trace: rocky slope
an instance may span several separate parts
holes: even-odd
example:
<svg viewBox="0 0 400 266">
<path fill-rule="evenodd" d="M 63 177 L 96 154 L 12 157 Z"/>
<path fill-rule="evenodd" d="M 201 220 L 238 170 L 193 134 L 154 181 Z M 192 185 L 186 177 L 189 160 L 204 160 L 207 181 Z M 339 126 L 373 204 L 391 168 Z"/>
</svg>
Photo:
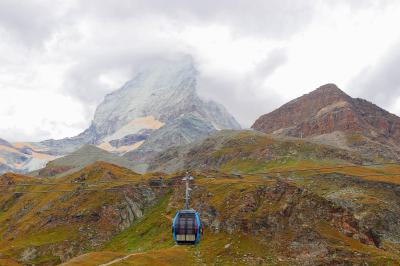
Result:
<svg viewBox="0 0 400 266">
<path fill-rule="evenodd" d="M 214 172 L 193 172 L 194 180 L 191 205 L 199 211 L 205 230 L 201 243 L 196 247 L 176 247 L 171 238 L 171 220 L 176 210 L 182 208 L 184 189 L 180 173 L 165 175 L 159 173 L 140 175 L 115 165 L 99 162 L 70 175 L 54 180 L 41 179 L 12 174 L 1 175 L 0 232 L 0 261 L 12 265 L 55 265 L 62 262 L 66 265 L 99 265 L 120 258 L 119 265 L 185 265 L 189 264 L 222 265 L 367 265 L 398 265 L 400 236 L 399 227 L 400 214 L 399 175 L 385 182 L 357 177 L 357 173 L 394 173 L 400 171 L 400 165 L 382 168 L 366 167 L 331 169 L 319 175 L 312 171 L 299 175 L 283 176 L 276 178 L 244 173 L 240 176 Z M 39 182 L 49 184 L 35 187 L 16 188 L 15 184 Z M 23 189 L 31 194 L 10 194 Z M 46 189 L 60 192 L 38 193 Z"/>
<path fill-rule="evenodd" d="M 378 153 L 392 159 L 399 159 L 400 143 L 400 118 L 365 100 L 357 98 L 352 98 L 339 89 L 335 84 L 327 84 L 308 94 L 304 95 L 257 119 L 251 128 L 264 132 L 278 135 L 309 138 L 324 143 L 342 147 L 349 149 L 359 149 L 369 154 Z"/>
</svg>

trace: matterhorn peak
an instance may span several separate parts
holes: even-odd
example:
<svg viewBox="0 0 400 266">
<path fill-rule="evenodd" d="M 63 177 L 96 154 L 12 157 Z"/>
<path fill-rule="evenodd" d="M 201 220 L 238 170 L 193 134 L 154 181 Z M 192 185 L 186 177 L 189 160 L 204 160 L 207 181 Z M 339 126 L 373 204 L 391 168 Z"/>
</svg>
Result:
<svg viewBox="0 0 400 266">
<path fill-rule="evenodd" d="M 97 107 L 91 124 L 89 128 L 77 136 L 60 140 L 49 140 L 39 143 L 42 149 L 46 149 L 53 154 L 62 155 L 75 151 L 85 144 L 92 144 L 111 152 L 119 154 L 125 154 L 141 147 L 149 152 L 166 148 L 175 145 L 185 144 L 207 136 L 213 131 L 223 129 L 239 129 L 240 125 L 236 121 L 223 106 L 213 101 L 206 101 L 200 98 L 197 93 L 198 73 L 193 58 L 187 55 L 175 55 L 174 57 L 158 58 L 152 58 L 141 64 L 133 78 L 125 83 L 121 88 L 106 95 L 102 103 Z"/>
</svg>

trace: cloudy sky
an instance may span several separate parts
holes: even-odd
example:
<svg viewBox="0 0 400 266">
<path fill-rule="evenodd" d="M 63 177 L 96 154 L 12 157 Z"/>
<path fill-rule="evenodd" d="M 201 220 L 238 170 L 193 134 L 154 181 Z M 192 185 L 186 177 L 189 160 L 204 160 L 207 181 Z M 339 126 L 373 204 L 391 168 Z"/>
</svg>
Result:
<svg viewBox="0 0 400 266">
<path fill-rule="evenodd" d="M 149 58 L 169 56 L 176 54 L 192 54 L 200 73 L 198 92 L 204 97 L 214 99 L 225 105 L 244 127 L 248 127 L 259 115 L 273 110 L 292 98 L 300 96 L 325 83 L 335 83 L 343 90 L 352 96 L 365 98 L 400 116 L 400 0 L 338 0 L 334 1 L 320 0 L 206 0 L 198 1 L 176 0 L 68 0 L 0 0 L 0 137 L 11 141 L 24 140 L 35 141 L 50 138 L 61 138 L 79 133 L 90 124 L 96 105 L 100 103 L 105 94 L 120 87 L 123 83 L 133 77 L 138 66 Z"/>
</svg>

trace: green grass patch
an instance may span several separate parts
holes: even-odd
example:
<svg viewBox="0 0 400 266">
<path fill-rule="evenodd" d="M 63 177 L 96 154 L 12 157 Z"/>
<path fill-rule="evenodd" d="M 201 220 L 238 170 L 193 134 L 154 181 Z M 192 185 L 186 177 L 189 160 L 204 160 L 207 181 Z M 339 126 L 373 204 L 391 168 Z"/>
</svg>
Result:
<svg viewBox="0 0 400 266">
<path fill-rule="evenodd" d="M 78 237 L 78 232 L 73 227 L 65 226 L 58 226 L 47 231 L 35 232 L 33 234 L 24 236 L 23 238 L 16 241 L 15 244 L 20 247 L 37 246 L 54 243 L 61 242 L 65 240 L 70 240 Z"/>
<path fill-rule="evenodd" d="M 174 245 L 171 233 L 171 221 L 164 215 L 171 196 L 170 194 L 163 197 L 159 202 L 159 203 L 149 208 L 144 211 L 144 216 L 133 223 L 129 228 L 113 238 L 113 239 L 106 244 L 105 250 L 120 252 L 124 252 L 145 251 L 149 250 L 169 247 Z"/>
</svg>

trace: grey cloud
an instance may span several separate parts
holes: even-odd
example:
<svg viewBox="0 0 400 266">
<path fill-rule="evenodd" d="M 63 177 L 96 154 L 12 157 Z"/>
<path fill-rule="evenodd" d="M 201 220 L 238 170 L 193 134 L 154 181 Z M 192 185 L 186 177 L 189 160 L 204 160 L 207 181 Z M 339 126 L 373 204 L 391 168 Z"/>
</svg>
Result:
<svg viewBox="0 0 400 266">
<path fill-rule="evenodd" d="M 69 18 L 70 10 L 60 1 L 48 1 L 32 0 L 28 1 L 18 0 L 2 0 L 0 3 L 0 36 L 3 41 L 6 39 L 14 39 L 16 45 L 31 47 L 42 47 L 45 41 L 49 40 L 57 31 L 59 27 L 63 24 L 71 22 Z"/>
<path fill-rule="evenodd" d="M 268 88 L 269 87 L 263 89 L 267 91 L 266 96 L 262 97 L 255 91 L 255 88 L 251 88 L 252 85 L 246 84 L 246 79 L 242 80 L 228 79 L 223 79 L 216 77 L 207 77 L 200 80 L 199 87 L 201 91 L 200 95 L 207 99 L 212 99 L 224 105 L 227 109 L 237 120 L 244 128 L 249 128 L 258 117 L 278 107 L 283 101 L 280 96 Z M 209 91 L 213 90 L 212 96 L 201 90 L 205 86 Z M 240 93 L 238 92 L 244 88 L 246 89 L 246 93 Z"/>
<path fill-rule="evenodd" d="M 147 43 L 150 40 L 140 40 L 131 46 L 129 45 L 124 49 L 119 49 L 114 46 L 102 47 L 95 47 L 91 50 L 79 54 L 79 61 L 67 72 L 67 76 L 62 86 L 64 93 L 74 97 L 83 102 L 89 104 L 97 104 L 103 99 L 105 94 L 118 88 L 110 88 L 99 80 L 102 75 L 111 75 L 114 73 L 126 78 L 121 81 L 120 87 L 128 80 L 133 78 L 140 66 L 151 60 L 164 57 L 173 56 L 180 53 L 174 50 L 173 44 L 162 43 L 153 40 L 153 44 Z M 130 43 L 130 37 L 121 37 L 120 43 L 125 44 Z M 102 42 L 103 39 L 101 38 L 96 40 Z"/>
<path fill-rule="evenodd" d="M 288 61 L 286 50 L 282 48 L 278 48 L 273 50 L 272 50 L 268 55 L 262 62 L 257 65 L 256 70 L 254 74 L 256 75 L 258 79 L 264 79 L 273 74 L 275 70 Z"/>
<path fill-rule="evenodd" d="M 13 127 L 6 130 L 1 131 L 1 138 L 2 138 L 10 142 L 28 141 L 42 141 L 43 139 L 47 139 L 51 137 L 51 132 L 47 130 L 40 129 L 39 127 L 34 130 L 34 132 L 26 132 L 21 128 L 20 128 Z"/>
<path fill-rule="evenodd" d="M 175 0 L 165 1 L 161 0 L 149 1 L 135 1 L 125 0 L 119 1 L 117 6 L 113 0 L 89 0 L 80 2 L 81 8 L 85 13 L 85 15 L 107 19 L 129 20 L 140 17 L 149 16 L 163 17 L 174 21 L 183 26 L 187 24 L 221 24 L 228 25 L 233 31 L 242 34 L 261 34 L 266 37 L 278 38 L 285 37 L 295 32 L 305 26 L 312 19 L 318 0 L 307 1 L 277 0 L 268 0 L 270 1 L 258 0 L 249 1 L 243 0 L 222 0 L 218 1 L 210 0 L 197 1 Z"/>
<path fill-rule="evenodd" d="M 350 7 L 353 12 L 367 8 L 374 8 L 376 12 L 379 9 L 384 9 L 388 7 L 390 7 L 391 4 L 396 2 L 398 0 L 378 0 L 380 1 L 372 0 L 337 0 L 335 1 L 326 1 L 328 4 L 333 5 L 345 5 L 349 7 Z"/>
<path fill-rule="evenodd" d="M 400 65 L 400 47 L 397 45 L 382 58 L 376 65 L 367 67 L 358 74 L 350 83 L 349 87 L 355 94 L 362 98 L 370 99 L 375 103 L 381 106 L 391 106 L 400 96 L 400 77 L 399 73 Z"/>
<path fill-rule="evenodd" d="M 244 127 L 250 127 L 255 120 L 261 115 L 273 110 L 283 103 L 283 99 L 270 87 L 262 85 L 277 69 L 285 64 L 287 60 L 286 50 L 282 49 L 274 49 L 255 67 L 254 71 L 249 73 L 243 77 L 235 77 L 227 73 L 220 73 L 210 76 L 201 75 L 199 82 L 199 92 L 203 97 L 217 100 L 219 102 L 224 104 L 227 108 Z"/>
<path fill-rule="evenodd" d="M 304 28 L 315 17 L 318 6 L 327 4 L 332 5 L 349 5 L 354 11 L 370 7 L 380 8 L 387 7 L 393 0 L 376 1 L 372 0 L 354 0 L 328 1 L 314 0 L 306 1 L 284 0 L 254 0 L 250 1 L 244 0 L 205 0 L 201 1 L 171 0 L 167 1 L 161 0 L 87 0 L 73 1 L 51 0 L 1 0 L 0 5 L 0 30 L 0 34 L 17 38 L 21 44 L 28 46 L 41 45 L 67 26 L 73 25 L 82 21 L 100 20 L 110 24 L 119 21 L 129 22 L 142 19 L 146 17 L 158 19 L 162 18 L 172 21 L 179 27 L 184 27 L 188 25 L 220 24 L 227 25 L 232 31 L 242 35 L 253 34 L 270 38 L 286 38 Z"/>
</svg>

